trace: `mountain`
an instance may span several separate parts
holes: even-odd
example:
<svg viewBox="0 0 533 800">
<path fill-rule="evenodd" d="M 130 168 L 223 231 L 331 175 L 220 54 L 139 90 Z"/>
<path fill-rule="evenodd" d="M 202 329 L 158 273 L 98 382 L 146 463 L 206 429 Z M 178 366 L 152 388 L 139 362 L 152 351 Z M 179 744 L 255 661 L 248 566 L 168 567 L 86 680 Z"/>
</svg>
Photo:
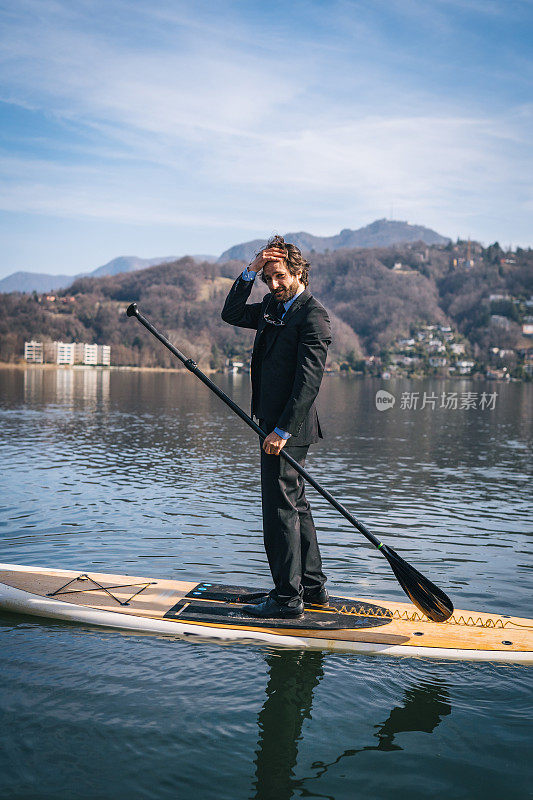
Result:
<svg viewBox="0 0 533 800">
<path fill-rule="evenodd" d="M 424 226 L 412 225 L 406 222 L 381 219 L 357 230 L 343 229 L 339 234 L 328 237 L 318 237 L 306 232 L 286 233 L 285 238 L 295 244 L 301 249 L 308 252 L 322 253 L 343 248 L 362 248 L 385 247 L 397 244 L 421 241 L 428 245 L 435 244 L 446 244 L 451 240 Z M 257 239 L 234 246 L 225 251 L 219 258 L 219 262 L 234 260 L 248 263 L 259 249 L 265 245 L 266 240 Z"/>
<path fill-rule="evenodd" d="M 154 257 L 145 259 L 134 256 L 120 256 L 99 267 L 90 273 L 83 273 L 83 277 L 98 277 L 108 275 L 115 275 L 125 272 L 129 272 L 147 268 L 156 265 L 167 262 L 175 261 L 177 256 Z M 71 277 L 71 283 L 78 277 L 82 277 L 82 274 Z"/>
<path fill-rule="evenodd" d="M 451 240 L 423 226 L 413 225 L 405 222 L 380 219 L 358 230 L 344 229 L 339 234 L 329 237 L 318 237 L 306 232 L 287 233 L 285 237 L 306 252 L 324 253 L 344 248 L 362 248 L 385 247 L 397 244 L 421 241 L 428 245 L 435 244 L 446 244 Z M 140 270 L 163 263 L 175 261 L 177 256 L 142 258 L 134 256 L 120 256 L 92 271 L 73 275 L 51 275 L 42 273 L 22 272 L 13 273 L 0 281 L 0 292 L 27 292 L 36 291 L 40 293 L 65 289 L 80 277 L 95 277 L 110 276 Z M 232 260 L 248 263 L 259 249 L 264 246 L 266 240 L 258 239 L 233 246 L 227 250 L 218 258 L 211 255 L 197 255 L 189 256 L 197 262 L 226 262 Z"/>
<path fill-rule="evenodd" d="M 0 292 L 8 293 L 11 292 L 29 292 L 36 291 L 40 293 L 55 291 L 66 287 L 78 276 L 66 275 L 53 275 L 42 273 L 38 273 L 23 271 L 17 271 L 0 280 Z"/>
<path fill-rule="evenodd" d="M 76 280 L 81 277 L 97 277 L 113 275 L 144 269 L 159 264 L 176 260 L 176 256 L 141 258 L 134 256 L 120 256 L 90 272 L 79 273 L 74 275 L 55 275 L 22 271 L 16 272 L 0 280 L 0 292 L 29 292 L 36 291 L 40 293 L 60 290 L 68 287 Z M 198 261 L 217 261 L 217 256 L 197 255 L 191 257 Z"/>
</svg>

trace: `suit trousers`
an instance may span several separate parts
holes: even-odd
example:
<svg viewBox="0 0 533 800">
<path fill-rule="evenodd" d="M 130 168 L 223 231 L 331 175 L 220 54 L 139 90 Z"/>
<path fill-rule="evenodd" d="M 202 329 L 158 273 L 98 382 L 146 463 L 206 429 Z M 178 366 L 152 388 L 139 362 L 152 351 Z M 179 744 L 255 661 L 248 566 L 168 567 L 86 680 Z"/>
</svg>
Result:
<svg viewBox="0 0 533 800">
<path fill-rule="evenodd" d="M 281 456 L 267 455 L 261 447 L 261 482 L 264 544 L 275 588 L 271 593 L 281 604 L 296 605 L 305 590 L 318 591 L 327 579 L 322 571 L 321 558 L 312 513 L 305 495 L 305 479 Z M 283 449 L 304 467 L 309 445 L 293 447 L 286 445 Z"/>
</svg>

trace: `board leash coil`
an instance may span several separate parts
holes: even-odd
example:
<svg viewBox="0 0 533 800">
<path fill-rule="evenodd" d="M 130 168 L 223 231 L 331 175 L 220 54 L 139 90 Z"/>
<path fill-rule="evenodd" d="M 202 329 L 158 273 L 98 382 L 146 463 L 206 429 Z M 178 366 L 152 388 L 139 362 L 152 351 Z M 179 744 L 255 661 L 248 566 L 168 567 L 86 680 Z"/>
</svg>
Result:
<svg viewBox="0 0 533 800">
<path fill-rule="evenodd" d="M 348 610 L 348 606 L 343 606 L 337 611 L 349 615 L 385 617 L 399 621 L 414 622 L 433 623 L 430 619 L 416 611 L 387 611 L 387 613 L 371 613 L 362 606 L 353 606 Z M 475 619 L 471 616 L 466 618 L 462 615 L 457 617 L 453 614 L 450 618 L 442 622 L 432 624 L 447 625 L 454 625 L 470 627 L 489 628 L 505 628 L 509 626 L 529 628 L 533 626 L 523 625 L 509 620 L 505 620 L 499 617 L 495 619 L 490 617 L 484 620 L 480 617 Z"/>
</svg>

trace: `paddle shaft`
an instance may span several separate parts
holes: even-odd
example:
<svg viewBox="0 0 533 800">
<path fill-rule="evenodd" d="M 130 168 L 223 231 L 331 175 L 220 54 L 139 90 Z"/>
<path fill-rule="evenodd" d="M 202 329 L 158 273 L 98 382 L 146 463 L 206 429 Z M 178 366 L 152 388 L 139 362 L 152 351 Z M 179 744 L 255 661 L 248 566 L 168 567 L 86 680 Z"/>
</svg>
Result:
<svg viewBox="0 0 533 800">
<path fill-rule="evenodd" d="M 188 358 L 152 325 L 147 318 L 140 313 L 135 302 L 127 308 L 127 316 L 135 316 L 144 327 L 151 333 L 184 364 L 187 369 L 194 374 L 224 402 L 263 440 L 269 435 L 264 431 L 235 403 L 213 382 L 200 370 L 193 359 Z M 360 522 L 324 488 L 288 453 L 283 448 L 279 454 L 307 481 L 341 514 L 370 541 L 372 545 L 379 549 L 383 544 Z"/>
</svg>

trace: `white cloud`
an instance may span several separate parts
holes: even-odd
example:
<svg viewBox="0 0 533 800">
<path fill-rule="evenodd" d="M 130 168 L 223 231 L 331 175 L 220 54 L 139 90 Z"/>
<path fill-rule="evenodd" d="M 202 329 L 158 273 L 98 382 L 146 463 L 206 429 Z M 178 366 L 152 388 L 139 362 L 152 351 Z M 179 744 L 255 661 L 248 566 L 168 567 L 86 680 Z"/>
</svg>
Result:
<svg viewBox="0 0 533 800">
<path fill-rule="evenodd" d="M 289 76 L 297 69 L 287 59 L 281 64 L 257 55 L 252 46 L 236 52 L 218 37 L 184 40 L 183 31 L 176 32 L 174 46 L 164 49 L 108 39 L 101 33 L 58 24 L 54 19 L 42 20 L 39 38 L 28 36 L 28 20 L 24 17 L 8 26 L 8 42 L 0 68 L 4 84 L 10 87 L 10 98 L 36 108 L 40 105 L 65 118 L 95 120 L 168 136 L 182 135 L 188 138 L 201 135 L 203 131 L 229 135 L 267 122 L 275 108 L 290 101 L 300 90 L 300 85 Z"/>
<path fill-rule="evenodd" d="M 532 109 L 523 103 L 516 114 L 487 113 L 459 106 L 450 87 L 432 95 L 401 67 L 413 60 L 409 48 L 388 52 L 386 37 L 369 11 L 355 18 L 353 3 L 336 3 L 328 16 L 319 5 L 309 7 L 315 22 L 315 37 L 304 33 L 297 39 L 281 25 L 264 31 L 229 5 L 226 20 L 220 6 L 202 5 L 193 10 L 160 2 L 151 6 L 113 1 L 108 5 L 21 0 L 4 15 L 6 47 L 0 61 L 3 97 L 24 108 L 40 110 L 64 128 L 64 151 L 42 158 L 38 141 L 24 156 L 7 154 L 0 162 L 0 207 L 6 210 L 157 225 L 239 226 L 244 230 L 303 227 L 309 222 L 319 234 L 386 214 L 392 202 L 415 221 L 430 223 L 446 232 L 462 218 L 478 217 L 504 202 L 509 213 L 521 214 L 532 198 L 524 177 L 528 170 L 527 130 Z M 447 10 L 449 4 L 473 5 L 461 0 L 445 0 L 431 8 L 412 0 L 403 9 L 426 26 L 452 26 Z M 72 127 L 84 137 L 70 135 Z"/>
</svg>

